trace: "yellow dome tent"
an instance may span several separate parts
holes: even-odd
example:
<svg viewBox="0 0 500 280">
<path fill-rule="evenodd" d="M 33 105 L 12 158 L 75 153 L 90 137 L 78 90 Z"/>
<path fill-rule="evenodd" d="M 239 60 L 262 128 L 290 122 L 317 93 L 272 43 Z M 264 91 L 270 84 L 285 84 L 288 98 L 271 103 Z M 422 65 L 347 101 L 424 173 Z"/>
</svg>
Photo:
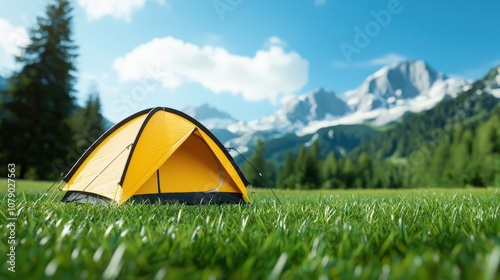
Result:
<svg viewBox="0 0 500 280">
<path fill-rule="evenodd" d="M 125 119 L 111 128 L 90 146 L 63 178 L 66 183 L 63 189 L 66 193 L 62 200 L 64 202 L 89 202 L 112 201 L 121 204 L 128 200 L 151 201 L 174 201 L 188 204 L 223 203 L 250 203 L 246 189 L 249 183 L 225 148 L 210 131 L 193 118 L 179 111 L 164 107 L 157 107 L 139 112 Z"/>
</svg>

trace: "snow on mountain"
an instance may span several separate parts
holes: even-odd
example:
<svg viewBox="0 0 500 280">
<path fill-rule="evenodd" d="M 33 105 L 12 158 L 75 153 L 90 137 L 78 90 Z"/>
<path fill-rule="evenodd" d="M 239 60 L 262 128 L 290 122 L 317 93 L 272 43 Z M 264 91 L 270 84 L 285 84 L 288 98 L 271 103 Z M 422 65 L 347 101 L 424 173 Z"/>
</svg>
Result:
<svg viewBox="0 0 500 280">
<path fill-rule="evenodd" d="M 418 112 L 432 108 L 447 95 L 454 97 L 468 85 L 466 81 L 456 78 L 449 78 L 444 74 L 436 71 L 423 61 L 409 61 L 384 67 L 366 78 L 364 82 L 357 88 L 346 92 L 340 96 L 353 112 L 344 117 L 332 120 L 323 120 L 312 122 L 305 128 L 297 133 L 301 135 L 310 134 L 323 127 L 344 124 L 357 124 L 368 121 L 376 125 L 383 125 L 399 119 L 407 112 Z"/>
<path fill-rule="evenodd" d="M 301 122 L 305 124 L 309 122 L 343 115 L 350 111 L 350 110 L 346 103 L 342 100 L 333 92 L 329 92 L 320 88 L 310 93 L 295 99 L 293 99 L 286 104 L 282 110 L 282 114 L 286 115 L 286 119 L 293 123 L 297 122 Z"/>
<path fill-rule="evenodd" d="M 492 70 L 488 76 L 486 85 L 488 90 L 491 94 L 497 98 L 500 98 L 500 67 L 499 65 L 496 69 Z"/>
<path fill-rule="evenodd" d="M 204 104 L 198 107 L 188 107 L 183 110 L 183 112 L 194 118 L 200 122 L 206 127 L 211 130 L 214 129 L 225 129 L 229 126 L 237 122 L 238 121 L 228 114 L 217 109 L 207 104 Z"/>
<path fill-rule="evenodd" d="M 379 111 L 379 114 L 370 113 L 367 119 L 375 117 L 372 121 L 379 125 L 384 124 L 399 118 L 404 112 L 410 111 L 416 112 L 432 108 L 438 102 L 446 95 L 450 95 L 454 96 L 463 89 L 467 82 L 457 78 L 449 78 L 441 72 L 437 72 L 423 61 L 410 61 L 402 63 L 386 66 L 368 77 L 365 80 L 358 88 L 344 93 L 341 98 L 343 98 L 354 112 L 370 112 Z"/>
<path fill-rule="evenodd" d="M 444 74 L 436 72 L 423 61 L 410 61 L 384 67 L 366 78 L 364 82 L 356 89 L 346 92 L 342 97 L 353 111 L 368 111 L 380 108 L 389 108 L 398 105 L 398 100 L 404 100 L 427 94 L 435 82 L 446 80 L 447 78 Z"/>
</svg>

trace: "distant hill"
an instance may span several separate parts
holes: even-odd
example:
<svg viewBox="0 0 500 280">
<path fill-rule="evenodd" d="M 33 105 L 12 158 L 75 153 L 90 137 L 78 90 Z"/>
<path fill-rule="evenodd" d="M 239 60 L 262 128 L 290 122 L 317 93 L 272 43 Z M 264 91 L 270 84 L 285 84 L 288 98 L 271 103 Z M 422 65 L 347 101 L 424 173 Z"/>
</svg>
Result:
<svg viewBox="0 0 500 280">
<path fill-rule="evenodd" d="M 348 155 L 351 151 L 362 143 L 376 136 L 380 131 L 378 128 L 367 125 L 339 125 L 318 130 L 316 133 L 302 136 L 298 136 L 294 134 L 289 134 L 279 138 L 270 140 L 266 142 L 266 158 L 275 162 L 282 162 L 284 159 L 286 154 L 289 150 L 298 151 L 300 147 L 304 145 L 308 146 L 312 144 L 313 141 L 319 141 L 320 149 L 320 154 L 326 156 L 330 151 L 334 151 L 337 157 Z"/>
</svg>

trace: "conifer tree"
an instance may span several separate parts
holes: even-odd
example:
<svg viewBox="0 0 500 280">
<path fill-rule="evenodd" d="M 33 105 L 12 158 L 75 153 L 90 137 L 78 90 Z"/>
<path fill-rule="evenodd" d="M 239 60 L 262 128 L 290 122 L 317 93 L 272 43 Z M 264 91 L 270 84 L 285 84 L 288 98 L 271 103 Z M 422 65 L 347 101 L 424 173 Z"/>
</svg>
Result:
<svg viewBox="0 0 500 280">
<path fill-rule="evenodd" d="M 244 170 L 246 177 L 250 183 L 257 187 L 264 187 L 265 185 L 263 179 L 267 180 L 270 178 L 264 176 L 268 176 L 269 173 L 265 172 L 266 171 L 265 148 L 265 144 L 262 139 L 258 138 L 255 145 L 253 153 L 244 166 Z M 263 175 L 264 178 L 260 178 L 260 175 Z"/>
<path fill-rule="evenodd" d="M 337 163 L 334 152 L 332 150 L 327 156 L 325 160 L 322 165 L 321 176 L 321 177 L 323 181 L 323 188 L 331 189 L 336 187 L 335 185 L 337 173 Z"/>
<path fill-rule="evenodd" d="M 303 171 L 304 172 L 301 183 L 304 189 L 315 189 L 320 187 L 321 179 L 320 169 L 320 165 L 319 143 L 316 139 L 312 144 L 310 149 L 306 156 L 305 163 Z"/>
<path fill-rule="evenodd" d="M 82 149 L 86 149 L 105 132 L 103 118 L 101 114 L 101 105 L 98 92 L 95 84 L 91 89 L 87 100 L 85 106 L 82 111 L 82 124 L 80 130 L 76 133 L 77 137 L 77 148 Z"/>
<path fill-rule="evenodd" d="M 30 31 L 30 44 L 22 50 L 22 54 L 15 59 L 21 66 L 20 71 L 12 75 L 8 82 L 10 88 L 6 94 L 6 101 L 2 105 L 1 111 L 3 112 L 0 127 L 1 142 L 3 151 L 0 155 L 2 162 L 15 162 L 20 172 L 20 178 L 25 178 L 28 170 L 32 171 L 33 177 L 43 179 L 54 177 L 54 173 L 59 172 L 52 169 L 53 165 L 64 166 L 67 150 L 73 148 L 72 134 L 66 121 L 74 109 L 73 89 L 75 82 L 74 72 L 77 46 L 73 43 L 71 27 L 72 16 L 70 14 L 72 9 L 68 0 L 57 0 L 47 6 L 46 16 L 37 18 L 37 24 Z"/>
<path fill-rule="evenodd" d="M 295 160 L 291 151 L 288 151 L 285 157 L 284 165 L 280 173 L 279 171 L 278 180 L 278 187 L 284 189 L 289 189 L 293 188 L 294 184 L 294 166 Z"/>
</svg>

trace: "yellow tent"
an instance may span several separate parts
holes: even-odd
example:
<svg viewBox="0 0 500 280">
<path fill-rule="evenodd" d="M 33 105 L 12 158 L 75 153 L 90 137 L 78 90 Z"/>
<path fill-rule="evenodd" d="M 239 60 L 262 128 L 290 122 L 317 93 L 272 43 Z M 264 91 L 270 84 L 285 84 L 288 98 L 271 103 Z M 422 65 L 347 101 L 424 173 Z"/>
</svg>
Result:
<svg viewBox="0 0 500 280">
<path fill-rule="evenodd" d="M 79 159 L 63 178 L 66 183 L 63 189 L 66 193 L 62 200 L 64 202 L 94 202 L 106 200 L 121 204 L 128 200 L 167 201 L 175 201 L 188 204 L 223 203 L 250 203 L 246 189 L 248 182 L 225 148 L 210 131 L 193 118 L 179 111 L 170 108 L 158 107 L 139 112 L 118 123 L 101 136 Z"/>
</svg>

